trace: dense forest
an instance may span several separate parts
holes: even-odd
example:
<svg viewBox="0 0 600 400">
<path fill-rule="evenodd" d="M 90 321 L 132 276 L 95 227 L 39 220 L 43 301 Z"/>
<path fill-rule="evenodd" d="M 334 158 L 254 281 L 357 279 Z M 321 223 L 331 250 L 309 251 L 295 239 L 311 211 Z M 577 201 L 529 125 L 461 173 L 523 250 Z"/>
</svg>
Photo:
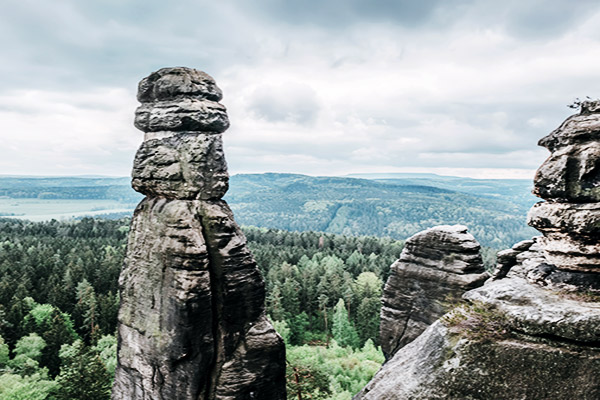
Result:
<svg viewBox="0 0 600 400">
<path fill-rule="evenodd" d="M 85 218 L 79 221 L 61 222 L 53 221 L 36 223 L 10 219 L 0 219 L 0 371 L 0 399 L 105 399 L 108 395 L 116 362 L 116 329 L 118 306 L 118 276 L 124 258 L 129 219 L 111 220 Z M 244 230 L 251 250 L 265 278 L 267 313 L 288 345 L 288 377 L 290 398 L 307 397 L 326 399 L 347 399 L 364 385 L 377 370 L 384 359 L 377 347 L 380 301 L 383 284 L 387 278 L 390 266 L 399 256 L 404 243 L 388 238 L 345 236 L 314 232 L 291 232 L 246 226 Z M 484 248 L 484 257 L 492 262 L 495 251 Z M 25 392 L 28 397 L 18 397 Z"/>
</svg>

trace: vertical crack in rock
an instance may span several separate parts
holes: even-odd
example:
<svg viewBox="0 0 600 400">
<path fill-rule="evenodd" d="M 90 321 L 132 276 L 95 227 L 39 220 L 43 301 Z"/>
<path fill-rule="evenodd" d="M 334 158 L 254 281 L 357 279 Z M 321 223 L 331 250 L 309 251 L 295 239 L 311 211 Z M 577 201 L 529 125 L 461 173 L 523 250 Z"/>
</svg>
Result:
<svg viewBox="0 0 600 400">
<path fill-rule="evenodd" d="M 218 102 L 223 96 L 211 77 L 200 71 L 180 67 L 161 69 L 140 81 L 138 96 L 141 104 L 136 111 L 135 126 L 145 132 L 145 138 L 135 157 L 132 179 L 134 189 L 147 196 L 137 207 L 132 220 L 125 263 L 119 279 L 120 291 L 118 362 L 112 396 L 112 400 L 204 400 L 285 399 L 285 351 L 283 341 L 265 317 L 263 280 L 230 209 L 222 198 L 228 188 L 228 176 L 221 135 L 229 126 L 225 107 Z"/>
<path fill-rule="evenodd" d="M 213 297 L 212 307 L 213 319 L 212 330 L 214 341 L 214 354 L 212 364 L 206 377 L 206 385 L 205 394 L 200 398 L 205 399 L 215 399 L 217 381 L 219 381 L 221 369 L 223 365 L 223 352 L 219 350 L 223 347 L 222 336 L 219 322 L 222 317 L 223 294 L 222 291 L 223 283 L 218 271 L 214 267 L 209 269 L 211 284 L 211 289 Z M 217 264 L 217 259 L 214 248 L 210 244 L 207 248 L 211 267 Z M 202 226 L 205 240 L 209 244 L 209 239 L 206 234 L 207 227 L 201 213 L 199 216 Z"/>
</svg>

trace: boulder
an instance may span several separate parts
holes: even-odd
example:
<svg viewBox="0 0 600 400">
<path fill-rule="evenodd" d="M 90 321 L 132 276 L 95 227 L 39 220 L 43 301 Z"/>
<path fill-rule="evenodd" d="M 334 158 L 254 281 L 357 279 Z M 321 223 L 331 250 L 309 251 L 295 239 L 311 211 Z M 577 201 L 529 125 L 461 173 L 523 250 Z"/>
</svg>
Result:
<svg viewBox="0 0 600 400">
<path fill-rule="evenodd" d="M 515 278 L 489 281 L 482 287 L 468 292 L 465 297 L 472 304 L 458 309 L 432 324 L 422 335 L 399 351 L 353 399 L 365 400 L 452 399 L 458 400 L 479 399 L 511 400 L 516 399 L 594 399 L 600 397 L 600 384 L 597 379 L 600 369 L 600 303 L 565 297 L 562 293 L 551 292 L 522 278 Z"/>
<path fill-rule="evenodd" d="M 216 84 L 215 80 L 205 72 L 185 67 L 175 67 L 173 68 L 164 68 L 152 73 L 147 77 L 141 80 L 138 86 L 138 90 L 137 99 L 142 103 L 171 100 L 183 97 L 188 98 L 205 99 L 217 102 L 221 100 L 223 96 L 221 90 Z"/>
<path fill-rule="evenodd" d="M 199 100 L 187 98 L 172 100 L 149 103 L 145 103 L 138 107 L 136 111 L 134 125 L 139 129 L 145 132 L 160 132 L 165 131 L 182 132 L 191 131 L 223 133 L 229 126 L 229 121 L 227 116 L 225 107 L 219 103 L 203 99 Z"/>
<path fill-rule="evenodd" d="M 228 188 L 229 177 L 223 151 L 221 134 L 191 133 L 180 133 L 180 134 L 149 139 L 144 141 L 136 154 L 132 174 L 132 185 L 135 190 L 149 196 L 159 196 L 174 199 L 185 199 L 189 200 L 200 199 L 206 200 L 223 198 Z"/>
</svg>

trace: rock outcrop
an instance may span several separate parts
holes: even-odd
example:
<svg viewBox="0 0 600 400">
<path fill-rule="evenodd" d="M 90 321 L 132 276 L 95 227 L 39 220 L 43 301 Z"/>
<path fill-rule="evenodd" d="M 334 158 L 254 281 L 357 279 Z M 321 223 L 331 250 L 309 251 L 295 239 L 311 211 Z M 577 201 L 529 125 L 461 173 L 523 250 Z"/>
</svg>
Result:
<svg viewBox="0 0 600 400">
<path fill-rule="evenodd" d="M 228 187 L 228 175 L 223 151 L 221 134 L 229 125 L 225 107 L 219 103 L 223 95 L 212 78 L 203 72 L 187 68 L 164 68 L 152 74 L 139 83 L 138 99 L 142 104 L 136 111 L 135 126 L 145 132 L 145 139 L 135 158 L 132 184 L 135 190 L 148 196 L 137 206 L 132 221 L 125 264 L 120 277 L 121 300 L 118 333 L 119 337 L 118 362 L 112 396 L 112 400 L 196 400 L 285 399 L 285 351 L 283 341 L 265 317 L 263 280 L 230 209 L 222 198 Z"/>
<path fill-rule="evenodd" d="M 557 129 L 547 136 L 540 140 L 539 144 L 550 150 L 551 155 L 538 170 L 534 182 L 534 193 L 548 201 L 536 204 L 529 213 L 529 224 L 543 233 L 542 244 L 546 260 L 562 275 L 571 275 L 574 281 L 588 280 L 587 285 L 591 288 L 600 289 L 600 211 L 600 117 L 599 102 L 583 102 L 581 113 L 570 117 Z M 546 281 L 553 283 L 553 274 L 549 274 Z"/>
<path fill-rule="evenodd" d="M 451 299 L 459 299 L 466 291 L 482 285 L 489 276 L 485 271 L 480 253 L 480 245 L 471 234 L 467 233 L 467 227 L 459 225 L 434 227 L 416 234 L 407 240 L 401 256 L 391 267 L 391 272 L 385 286 L 382 302 L 380 330 L 381 345 L 386 359 L 390 359 L 398 350 L 415 339 L 430 325 L 444 314 Z"/>
<path fill-rule="evenodd" d="M 534 192 L 548 201 L 534 205 L 529 215 L 529 223 L 544 235 L 524 241 L 498 254 L 498 264 L 493 276 L 482 287 L 466 292 L 463 297 L 467 302 L 435 322 L 422 334 L 395 354 L 354 399 L 368 399 L 547 399 L 560 400 L 600 398 L 600 276 L 599 231 L 600 185 L 600 102 L 583 102 L 581 113 L 569 118 L 556 130 L 539 142 L 552 153 L 536 174 Z"/>
</svg>

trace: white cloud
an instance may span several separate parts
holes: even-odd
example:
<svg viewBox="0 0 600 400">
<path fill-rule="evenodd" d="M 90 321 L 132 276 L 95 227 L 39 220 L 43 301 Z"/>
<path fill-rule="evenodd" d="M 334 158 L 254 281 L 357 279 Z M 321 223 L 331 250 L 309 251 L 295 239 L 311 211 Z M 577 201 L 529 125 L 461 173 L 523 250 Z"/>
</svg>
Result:
<svg viewBox="0 0 600 400">
<path fill-rule="evenodd" d="M 272 0 L 266 3 L 202 2 L 184 1 L 175 6 L 148 1 L 138 5 L 112 1 L 103 6 L 67 1 L 59 7 L 41 6 L 29 15 L 18 4 L 8 8 L 0 27 L 4 45 L 13 62 L 0 66 L 0 114 L 5 130 L 4 145 L 0 150 L 0 173 L 83 173 L 128 174 L 133 154 L 142 136 L 132 126 L 135 84 L 141 77 L 162 66 L 185 65 L 206 70 L 216 78 L 224 93 L 232 125 L 224 139 L 231 172 L 275 171 L 320 174 L 396 171 L 410 168 L 496 174 L 503 169 L 513 175 L 532 172 L 548 154 L 535 146 L 539 138 L 553 130 L 571 111 L 564 106 L 576 97 L 600 95 L 600 62 L 599 6 L 586 2 L 585 7 L 561 1 L 546 3 L 544 13 L 532 14 L 533 7 L 516 2 L 461 1 L 451 7 L 448 2 L 430 2 L 426 8 L 414 6 L 415 2 L 384 2 L 390 9 L 365 10 L 358 1 L 348 1 L 338 15 L 333 12 L 338 0 L 312 5 L 324 15 L 313 19 L 285 2 Z M 37 0 L 27 0 L 27 8 L 35 6 Z M 408 23 L 406 15 L 413 15 L 415 23 Z"/>
<path fill-rule="evenodd" d="M 34 174 L 43 175 L 88 174 L 123 175 L 128 173 L 135 150 L 141 141 L 142 135 L 132 127 L 132 111 L 136 104 L 133 93 L 119 88 L 106 88 L 83 93 L 71 92 L 52 92 L 31 90 L 10 92 L 0 96 L 0 118 L 2 122 L 5 139 L 10 145 L 2 150 L 2 157 L 0 163 L 2 174 Z"/>
</svg>

